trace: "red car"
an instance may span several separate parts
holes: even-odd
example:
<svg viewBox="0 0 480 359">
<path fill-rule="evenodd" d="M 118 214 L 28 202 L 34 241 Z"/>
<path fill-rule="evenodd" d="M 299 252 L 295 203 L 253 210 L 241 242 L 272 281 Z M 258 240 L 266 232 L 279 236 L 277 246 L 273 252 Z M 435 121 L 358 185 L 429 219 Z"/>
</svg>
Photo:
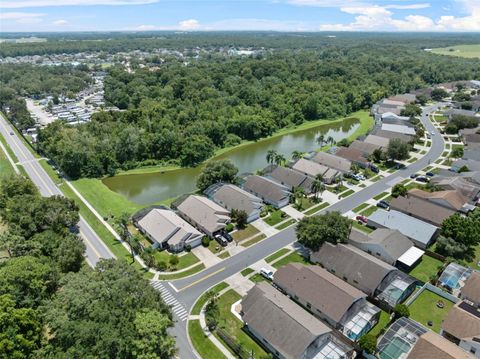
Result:
<svg viewBox="0 0 480 359">
<path fill-rule="evenodd" d="M 360 222 L 365 223 L 365 225 L 368 221 L 368 220 L 365 216 L 359 215 L 357 215 L 356 218 L 357 221 Z"/>
</svg>

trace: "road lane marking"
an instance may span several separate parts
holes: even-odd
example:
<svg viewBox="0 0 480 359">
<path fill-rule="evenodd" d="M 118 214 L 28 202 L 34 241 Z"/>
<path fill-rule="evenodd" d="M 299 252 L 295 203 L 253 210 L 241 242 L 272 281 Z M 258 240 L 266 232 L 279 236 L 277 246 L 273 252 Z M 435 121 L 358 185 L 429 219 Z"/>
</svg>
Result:
<svg viewBox="0 0 480 359">
<path fill-rule="evenodd" d="M 178 293 L 178 289 L 170 282 L 168 282 L 168 283 L 173 290 L 177 293 Z"/>
<path fill-rule="evenodd" d="M 227 268 L 225 267 L 222 268 L 205 276 L 197 280 L 178 290 L 180 292 L 203 281 L 221 272 Z"/>
</svg>

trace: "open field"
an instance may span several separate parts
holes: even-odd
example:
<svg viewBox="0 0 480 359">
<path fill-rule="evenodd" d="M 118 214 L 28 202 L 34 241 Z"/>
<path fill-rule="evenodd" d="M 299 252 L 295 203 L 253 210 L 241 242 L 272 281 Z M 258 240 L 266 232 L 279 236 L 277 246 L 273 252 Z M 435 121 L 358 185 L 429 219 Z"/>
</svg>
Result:
<svg viewBox="0 0 480 359">
<path fill-rule="evenodd" d="M 438 48 L 432 49 L 432 53 L 442 55 L 454 56 L 458 57 L 471 58 L 480 58 L 480 44 L 472 44 L 470 45 L 463 45 L 451 46 L 444 48 Z"/>
</svg>

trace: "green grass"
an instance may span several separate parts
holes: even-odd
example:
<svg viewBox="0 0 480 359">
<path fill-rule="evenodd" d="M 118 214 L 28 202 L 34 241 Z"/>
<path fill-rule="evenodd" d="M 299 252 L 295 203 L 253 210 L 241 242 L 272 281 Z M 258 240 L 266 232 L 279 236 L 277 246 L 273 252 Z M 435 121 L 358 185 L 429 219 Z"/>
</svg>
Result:
<svg viewBox="0 0 480 359">
<path fill-rule="evenodd" d="M 238 242 L 251 237 L 255 235 L 260 232 L 254 226 L 249 224 L 244 229 L 238 230 L 232 233 L 231 234 L 233 238 L 236 242 Z"/>
<path fill-rule="evenodd" d="M 375 182 L 381 179 L 383 177 L 380 175 L 379 175 L 372 177 L 370 180 L 370 181 Z"/>
<path fill-rule="evenodd" d="M 292 218 L 291 218 L 286 221 L 274 227 L 277 228 L 275 229 L 281 230 L 286 228 L 295 223 L 296 223 L 296 220 Z"/>
<path fill-rule="evenodd" d="M 350 189 L 344 192 L 339 195 L 339 198 L 344 198 L 349 196 L 354 193 L 356 192 L 352 189 Z"/>
<path fill-rule="evenodd" d="M 374 229 L 361 224 L 356 221 L 354 221 L 352 225 L 356 228 L 365 233 L 370 233 L 374 231 Z"/>
<path fill-rule="evenodd" d="M 224 251 L 217 256 L 222 259 L 226 259 L 226 258 L 230 257 L 230 253 L 228 251 Z"/>
<path fill-rule="evenodd" d="M 297 210 L 302 211 L 303 211 L 310 208 L 316 204 L 316 202 L 311 198 L 307 197 L 305 198 L 306 197 L 302 198 L 298 201 L 298 199 L 296 205 L 297 207 L 300 202 L 301 204 L 300 208 L 295 207 Z"/>
<path fill-rule="evenodd" d="M 249 267 L 241 271 L 241 275 L 245 277 L 254 272 L 255 270 Z"/>
<path fill-rule="evenodd" d="M 330 204 L 327 202 L 323 202 L 323 203 L 319 205 L 309 209 L 308 211 L 304 212 L 307 215 L 312 215 L 325 208 L 329 206 Z"/>
<path fill-rule="evenodd" d="M 417 161 L 417 158 L 415 157 L 410 158 L 407 162 L 409 163 L 412 163 Z"/>
<path fill-rule="evenodd" d="M 410 318 L 420 323 L 438 333 L 440 332 L 442 322 L 445 317 L 453 306 L 454 303 L 430 291 L 424 290 L 409 307 L 410 314 Z M 441 300 L 444 304 L 444 308 L 439 308 L 436 303 Z M 430 320 L 433 324 L 431 327 L 427 324 Z"/>
<path fill-rule="evenodd" d="M 272 226 L 274 226 L 289 217 L 287 214 L 280 210 L 273 210 L 267 218 L 263 220 L 269 225 Z"/>
<path fill-rule="evenodd" d="M 199 259 L 191 252 L 184 255 L 178 256 L 179 262 L 176 267 L 176 270 L 180 270 L 186 268 L 199 262 Z M 168 264 L 169 266 L 169 261 L 172 256 L 172 254 L 171 254 L 164 250 L 165 251 L 160 251 L 156 250 L 153 254 L 157 261 L 162 261 Z"/>
<path fill-rule="evenodd" d="M 164 280 L 172 280 L 181 278 L 189 276 L 197 273 L 205 269 L 205 264 L 201 263 L 197 265 L 188 270 L 178 273 L 168 274 L 159 276 L 159 279 Z"/>
<path fill-rule="evenodd" d="M 360 121 L 360 126 L 348 137 L 348 141 L 352 141 L 354 140 L 358 137 L 365 134 L 372 128 L 374 124 L 374 120 L 372 116 L 370 115 L 369 111 L 361 110 L 351 114 L 349 117 L 353 117 L 359 119 Z"/>
<path fill-rule="evenodd" d="M 379 200 L 384 197 L 388 195 L 390 193 L 388 192 L 383 192 L 374 197 L 373 198 L 378 201 Z"/>
<path fill-rule="evenodd" d="M 377 210 L 378 210 L 378 207 L 372 205 L 372 206 L 369 207 L 362 212 L 360 214 L 367 217 L 369 216 Z"/>
<path fill-rule="evenodd" d="M 211 292 L 217 294 L 229 286 L 228 284 L 224 282 L 220 282 L 206 292 L 201 295 L 195 303 L 192 309 L 191 314 L 194 315 L 199 315 L 203 306 L 205 305 L 208 299 L 208 297 L 207 292 Z"/>
<path fill-rule="evenodd" d="M 442 266 L 443 263 L 439 260 L 434 258 L 427 255 L 423 255 L 420 261 L 409 273 L 413 277 L 423 282 L 428 282 L 432 276 L 437 274 L 438 270 L 438 267 Z"/>
<path fill-rule="evenodd" d="M 249 280 L 255 283 L 257 283 L 261 282 L 266 281 L 266 278 L 260 274 L 258 273 L 254 274 L 253 276 L 249 277 Z"/>
<path fill-rule="evenodd" d="M 109 217 L 111 216 L 118 217 L 125 212 L 131 215 L 144 207 L 129 201 L 123 196 L 110 190 L 107 186 L 106 187 L 100 179 L 86 179 L 81 179 L 71 182 L 74 186 L 91 205 L 99 212 L 102 217 Z"/>
<path fill-rule="evenodd" d="M 6 156 L 6 155 L 1 148 L 0 151 L 0 178 L 4 176 L 7 176 L 15 173 L 14 169 L 9 161 Z"/>
<path fill-rule="evenodd" d="M 451 46 L 444 48 L 436 48 L 432 49 L 432 53 L 440 55 L 454 56 L 458 57 L 471 58 L 480 58 L 480 44 L 470 44 L 468 45 L 461 45 Z"/>
<path fill-rule="evenodd" d="M 0 137 L 0 141 L 2 142 L 6 149 L 8 153 L 12 159 L 15 163 L 18 162 L 18 159 L 15 154 L 11 149 L 4 137 L 1 134 Z"/>
<path fill-rule="evenodd" d="M 253 238 L 246 241 L 240 244 L 244 247 L 248 247 L 252 245 L 257 243 L 266 238 L 266 235 L 262 233 Z"/>
<path fill-rule="evenodd" d="M 478 245 L 474 247 L 474 249 L 475 253 L 474 258 L 470 263 L 469 261 L 470 267 L 471 267 L 477 270 L 480 270 L 480 264 L 479 266 L 480 260 L 480 245 Z"/>
<path fill-rule="evenodd" d="M 297 252 L 294 252 L 282 258 L 273 264 L 274 269 L 275 268 L 279 268 L 287 264 L 292 263 L 297 263 L 310 264 L 309 261 Z"/>
<path fill-rule="evenodd" d="M 208 248 L 213 254 L 217 255 L 221 253 L 224 249 L 216 240 L 210 240 Z"/>
<path fill-rule="evenodd" d="M 188 333 L 193 346 L 200 356 L 204 359 L 215 358 L 222 359 L 226 359 L 225 355 L 212 343 L 204 333 L 200 324 L 199 320 L 192 320 L 188 322 Z"/>
<path fill-rule="evenodd" d="M 251 337 L 243 330 L 243 322 L 241 321 L 231 313 L 231 305 L 241 299 L 241 296 L 233 290 L 229 290 L 218 298 L 219 316 L 219 321 L 218 326 L 223 329 L 239 343 L 248 352 L 253 353 L 255 358 L 260 358 L 266 355 L 265 350 Z M 222 340 L 216 335 L 219 340 Z"/>
<path fill-rule="evenodd" d="M 266 262 L 269 263 L 282 256 L 291 251 L 289 250 L 291 249 L 283 248 L 281 249 L 267 257 L 265 259 Z"/>
<path fill-rule="evenodd" d="M 380 313 L 380 315 L 378 323 L 370 330 L 369 334 L 373 335 L 377 337 L 381 334 L 383 329 L 389 324 L 390 320 L 390 315 L 386 312 L 382 310 Z"/>
</svg>

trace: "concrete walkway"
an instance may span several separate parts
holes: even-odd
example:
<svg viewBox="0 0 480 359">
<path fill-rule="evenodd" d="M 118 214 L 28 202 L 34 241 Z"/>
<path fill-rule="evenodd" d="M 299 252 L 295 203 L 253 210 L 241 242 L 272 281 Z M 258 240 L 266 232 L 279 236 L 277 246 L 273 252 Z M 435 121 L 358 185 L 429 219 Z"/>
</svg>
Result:
<svg viewBox="0 0 480 359">
<path fill-rule="evenodd" d="M 205 316 L 202 308 L 201 314 L 199 320 L 200 318 L 200 324 L 205 335 L 225 356 L 228 359 L 237 359 L 230 352 L 208 329 L 206 325 Z"/>
<path fill-rule="evenodd" d="M 213 253 L 207 248 L 200 245 L 191 250 L 207 268 L 216 264 L 222 261 L 220 258 Z"/>
<path fill-rule="evenodd" d="M 268 237 L 273 235 L 279 232 L 278 230 L 272 227 L 266 223 L 260 218 L 250 223 L 261 232 L 263 233 Z"/>
<path fill-rule="evenodd" d="M 293 209 L 293 205 L 289 205 L 283 208 L 282 207 L 282 211 L 289 215 L 292 218 L 298 221 L 299 220 L 303 218 L 306 215 L 294 208 Z"/>
<path fill-rule="evenodd" d="M 226 279 L 225 280 L 226 283 L 230 285 L 230 287 L 240 294 L 241 296 L 245 296 L 250 289 L 256 284 L 250 280 L 239 273 L 237 273 L 232 276 Z"/>
</svg>

